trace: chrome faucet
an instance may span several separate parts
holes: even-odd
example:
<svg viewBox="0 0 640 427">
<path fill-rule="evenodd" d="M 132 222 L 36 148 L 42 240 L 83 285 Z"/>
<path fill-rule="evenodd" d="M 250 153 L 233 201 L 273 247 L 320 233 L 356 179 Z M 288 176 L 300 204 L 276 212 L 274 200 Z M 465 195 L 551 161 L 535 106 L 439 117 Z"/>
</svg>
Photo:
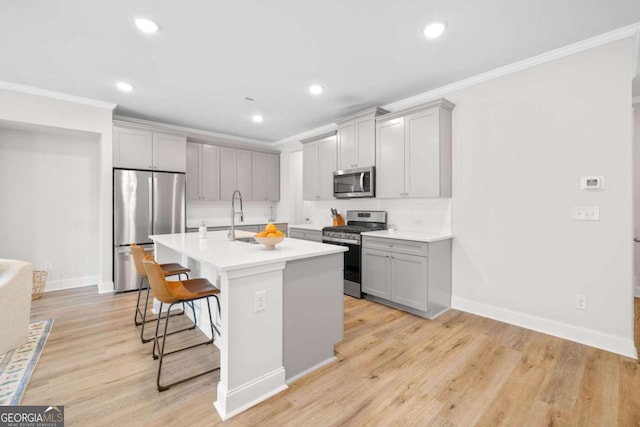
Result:
<svg viewBox="0 0 640 427">
<path fill-rule="evenodd" d="M 233 241 L 235 240 L 235 215 L 240 213 L 240 221 L 243 222 L 243 211 L 242 196 L 240 191 L 236 189 L 232 195 L 231 212 L 231 227 L 228 236 L 229 239 Z M 236 195 L 237 193 L 240 203 L 240 211 L 235 211 L 235 203 Z"/>
</svg>

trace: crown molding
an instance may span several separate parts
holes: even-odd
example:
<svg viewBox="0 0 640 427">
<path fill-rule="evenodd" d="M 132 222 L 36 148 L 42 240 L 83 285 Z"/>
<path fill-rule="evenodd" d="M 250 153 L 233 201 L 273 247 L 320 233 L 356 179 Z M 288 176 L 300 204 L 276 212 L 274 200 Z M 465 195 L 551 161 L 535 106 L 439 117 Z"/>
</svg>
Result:
<svg viewBox="0 0 640 427">
<path fill-rule="evenodd" d="M 337 123 L 331 123 L 321 126 L 317 127 L 307 131 L 282 139 L 276 141 L 271 145 L 276 146 L 292 142 L 298 142 L 312 138 L 332 132 L 335 132 L 337 129 Z"/>
<path fill-rule="evenodd" d="M 140 128 L 150 130 L 161 130 L 171 132 L 182 135 L 186 135 L 188 138 L 200 141 L 217 142 L 230 142 L 244 144 L 250 144 L 270 147 L 275 144 L 265 141 L 213 132 L 182 126 L 163 123 L 150 120 L 142 119 L 119 115 L 114 115 L 113 118 L 114 125 Z"/>
<path fill-rule="evenodd" d="M 118 105 L 116 104 L 77 96 L 59 92 L 23 85 L 5 81 L 0 81 L 0 89 L 3 89 L 54 99 L 105 109 L 112 110 Z"/>
<path fill-rule="evenodd" d="M 416 106 L 420 104 L 440 98 L 452 92 L 530 68 L 594 48 L 627 38 L 633 38 L 635 45 L 640 39 L 640 22 L 630 25 L 554 50 L 508 65 L 429 91 L 382 106 L 382 108 L 393 112 Z M 638 58 L 637 51 L 635 51 L 632 72 L 636 72 Z"/>
</svg>

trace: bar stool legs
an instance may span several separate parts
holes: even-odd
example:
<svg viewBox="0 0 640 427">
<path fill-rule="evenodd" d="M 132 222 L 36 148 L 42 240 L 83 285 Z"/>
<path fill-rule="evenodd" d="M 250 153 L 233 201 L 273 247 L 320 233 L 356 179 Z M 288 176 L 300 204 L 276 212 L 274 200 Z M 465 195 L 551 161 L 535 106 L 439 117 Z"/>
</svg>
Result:
<svg viewBox="0 0 640 427">
<path fill-rule="evenodd" d="M 210 305 L 209 296 L 197 299 L 205 299 L 207 303 L 208 312 L 211 330 L 212 338 L 206 341 L 185 347 L 165 353 L 166 336 L 172 334 L 167 332 L 170 316 L 165 316 L 164 331 L 162 337 L 158 336 L 161 318 L 157 318 L 156 327 L 156 331 L 154 339 L 153 355 L 154 359 L 159 359 L 157 379 L 157 389 L 161 392 L 167 390 L 172 386 L 207 374 L 219 370 L 220 366 L 174 382 L 166 385 L 161 385 L 161 375 L 163 360 L 165 356 L 203 345 L 213 344 L 216 331 L 220 335 L 220 332 L 214 324 Z M 177 301 L 169 304 L 169 311 L 176 304 L 190 301 Z M 217 295 L 210 295 L 216 299 L 218 309 L 220 309 L 220 303 Z M 162 344 L 158 343 L 159 338 L 162 338 Z M 156 345 L 158 348 L 158 353 L 156 356 Z M 193 300 L 190 300 L 193 308 Z M 162 302 L 159 309 L 162 310 Z"/>
<path fill-rule="evenodd" d="M 176 313 L 170 314 L 169 310 L 164 316 L 162 316 L 162 304 L 161 302 L 160 311 L 158 317 L 154 318 L 150 319 L 146 319 L 147 310 L 150 292 L 150 288 L 147 288 L 144 310 L 142 314 L 142 321 L 140 324 L 142 325 L 140 333 L 140 338 L 142 343 L 146 343 L 154 340 L 154 337 L 146 338 L 144 337 L 145 324 L 151 322 L 156 321 L 159 317 L 174 316 L 181 315 L 185 313 L 184 302 L 182 305 L 182 311 Z M 193 314 L 194 324 L 191 326 L 168 333 L 168 335 L 188 330 L 194 330 L 197 326 L 197 318 L 192 300 L 190 303 L 189 301 L 185 303 L 190 306 Z M 181 273 L 178 277 L 179 277 L 183 274 L 188 278 L 188 275 L 185 273 Z M 143 277 L 141 279 L 140 289 L 141 289 Z M 139 292 L 138 299 L 141 297 Z M 139 302 L 137 307 L 139 311 Z"/>
</svg>

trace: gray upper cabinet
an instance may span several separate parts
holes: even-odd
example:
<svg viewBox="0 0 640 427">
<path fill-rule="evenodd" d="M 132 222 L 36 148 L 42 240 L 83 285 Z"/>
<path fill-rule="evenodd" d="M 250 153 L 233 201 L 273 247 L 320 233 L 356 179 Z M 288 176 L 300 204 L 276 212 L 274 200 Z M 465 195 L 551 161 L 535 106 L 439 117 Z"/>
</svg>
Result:
<svg viewBox="0 0 640 427">
<path fill-rule="evenodd" d="M 251 151 L 234 149 L 235 148 L 220 147 L 220 186 L 221 190 L 220 195 L 221 200 L 230 200 L 233 193 L 236 189 L 240 191 L 245 200 L 252 200 L 252 155 Z"/>
<path fill-rule="evenodd" d="M 452 162 L 451 145 L 451 115 L 454 105 L 444 98 L 409 110 L 385 115 L 378 118 L 376 128 L 376 160 L 377 164 L 376 179 L 376 197 L 381 198 L 428 197 L 451 197 L 451 166 Z"/>
<path fill-rule="evenodd" d="M 206 144 L 188 142 L 187 145 L 187 200 L 199 200 L 216 201 L 220 200 L 220 147 Z"/>
<path fill-rule="evenodd" d="M 338 121 L 337 132 L 337 169 L 341 170 L 359 167 L 374 166 L 376 159 L 375 154 L 376 134 L 376 116 L 385 113 L 386 111 L 376 107 L 371 109 L 364 111 Z"/>
<path fill-rule="evenodd" d="M 236 187 L 242 194 L 245 200 L 253 200 L 252 191 L 252 152 L 245 150 L 237 150 L 236 177 Z"/>
<path fill-rule="evenodd" d="M 113 163 L 115 167 L 135 169 L 183 172 L 186 170 L 186 137 L 152 132 L 145 130 L 114 127 L 113 138 Z"/>
<path fill-rule="evenodd" d="M 252 194 L 253 200 L 260 201 L 278 201 L 280 198 L 280 185 L 279 178 L 280 174 L 279 159 L 279 155 L 259 152 L 252 152 Z"/>
<path fill-rule="evenodd" d="M 314 138 L 310 138 L 303 141 L 303 199 L 308 200 L 333 199 L 333 173 L 336 169 L 336 137 L 334 132 Z"/>
</svg>

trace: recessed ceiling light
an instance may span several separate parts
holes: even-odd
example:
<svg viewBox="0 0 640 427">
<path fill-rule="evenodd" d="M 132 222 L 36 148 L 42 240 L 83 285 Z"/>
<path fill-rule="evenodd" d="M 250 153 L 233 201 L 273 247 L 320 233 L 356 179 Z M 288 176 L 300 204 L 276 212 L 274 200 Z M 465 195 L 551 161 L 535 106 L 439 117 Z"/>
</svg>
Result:
<svg viewBox="0 0 640 427">
<path fill-rule="evenodd" d="M 116 85 L 118 89 L 124 92 L 130 92 L 133 90 L 133 86 L 131 84 L 124 82 L 117 82 Z"/>
<path fill-rule="evenodd" d="M 311 94 L 318 95 L 322 93 L 323 91 L 323 90 L 322 86 L 316 84 L 309 86 L 309 91 Z"/>
<path fill-rule="evenodd" d="M 158 24 L 151 20 L 146 18 L 136 18 L 135 23 L 139 30 L 145 33 L 150 34 L 156 33 L 159 29 L 159 28 Z"/>
<path fill-rule="evenodd" d="M 252 116 L 252 120 L 256 123 L 259 123 L 263 122 L 263 117 L 261 115 L 257 115 L 257 114 Z"/>
<path fill-rule="evenodd" d="M 442 22 L 433 22 L 431 23 L 430 23 L 425 27 L 423 31 L 425 36 L 430 39 L 434 39 L 442 35 L 446 27 L 446 25 Z"/>
</svg>

